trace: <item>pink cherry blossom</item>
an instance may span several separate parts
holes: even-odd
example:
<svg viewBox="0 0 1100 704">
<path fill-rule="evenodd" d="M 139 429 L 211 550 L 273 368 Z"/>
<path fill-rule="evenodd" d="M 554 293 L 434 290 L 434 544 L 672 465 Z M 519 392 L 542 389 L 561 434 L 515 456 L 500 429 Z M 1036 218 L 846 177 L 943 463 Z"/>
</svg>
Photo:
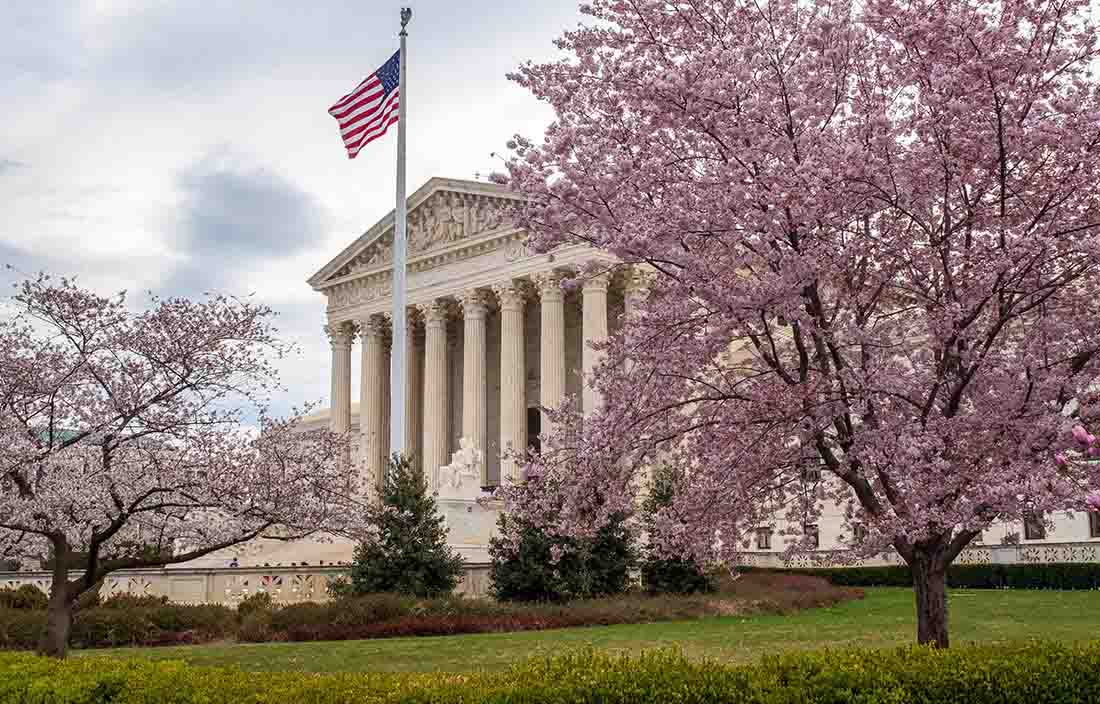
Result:
<svg viewBox="0 0 1100 704">
<path fill-rule="evenodd" d="M 663 0 L 594 0 L 583 8 L 593 20 L 558 41 L 569 60 L 523 66 L 511 77 L 557 113 L 542 139 L 518 138 L 504 181 L 529 197 L 518 215 L 538 253 L 584 242 L 652 273 L 649 296 L 604 347 L 606 361 L 587 382 L 606 400 L 600 409 L 561 410 L 530 469 L 539 473 L 540 492 L 516 493 L 509 508 L 582 534 L 613 513 L 632 509 L 648 467 L 660 461 L 678 469 L 675 500 L 657 519 L 656 539 L 667 553 L 735 565 L 757 526 L 786 517 L 792 552 L 812 547 L 800 526 L 815 523 L 824 501 L 835 502 L 868 532 L 849 554 L 855 557 L 893 549 L 914 568 L 919 641 L 948 645 L 944 570 L 991 522 L 1080 506 L 1097 479 L 1093 464 L 1052 461 L 1067 449 L 1069 404 L 1087 399 L 1100 374 L 1100 326 L 1094 303 L 1100 284 L 1100 98 L 1095 70 L 1098 40 L 1087 0 L 956 1 L 730 0 L 670 5 Z M 825 474 L 821 482 L 805 482 L 807 466 Z"/>
<path fill-rule="evenodd" d="M 182 299 L 153 299 L 143 312 L 129 309 L 125 296 L 103 297 L 78 287 L 73 281 L 41 277 L 23 282 L 13 300 L 18 313 L 0 325 L 0 556 L 36 559 L 55 554 L 48 631 L 41 650 L 63 657 L 72 608 L 78 597 L 115 570 L 185 562 L 221 549 L 266 538 L 282 540 L 314 534 L 354 534 L 358 528 L 357 487 L 347 458 L 347 438 L 326 431 L 302 432 L 300 418 L 272 418 L 262 404 L 267 394 L 279 390 L 272 360 L 288 351 L 269 323 L 273 311 L 252 302 L 217 296 L 199 302 Z M 245 423 L 248 407 L 254 408 L 257 432 Z M 69 563 L 79 559 L 83 572 L 70 576 Z"/>
</svg>

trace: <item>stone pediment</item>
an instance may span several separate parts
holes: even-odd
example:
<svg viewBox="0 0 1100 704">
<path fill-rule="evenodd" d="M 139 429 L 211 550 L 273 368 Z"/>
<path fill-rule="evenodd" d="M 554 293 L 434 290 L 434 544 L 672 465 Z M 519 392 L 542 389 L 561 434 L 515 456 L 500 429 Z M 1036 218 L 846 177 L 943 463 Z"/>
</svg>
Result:
<svg viewBox="0 0 1100 704">
<path fill-rule="evenodd" d="M 475 240 L 496 231 L 502 232 L 511 228 L 507 218 L 507 208 L 517 200 L 517 196 L 501 186 L 479 182 L 444 179 L 432 179 L 408 199 L 407 230 L 409 259 L 454 247 L 464 240 Z M 358 275 L 383 270 L 393 262 L 393 215 L 392 211 L 308 281 L 317 290 Z"/>
</svg>

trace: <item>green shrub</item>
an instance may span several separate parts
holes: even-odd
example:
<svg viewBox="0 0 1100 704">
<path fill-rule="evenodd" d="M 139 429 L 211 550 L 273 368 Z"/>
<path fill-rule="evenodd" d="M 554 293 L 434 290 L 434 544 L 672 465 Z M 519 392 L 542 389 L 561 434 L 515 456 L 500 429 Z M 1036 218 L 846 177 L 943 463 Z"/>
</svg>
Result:
<svg viewBox="0 0 1100 704">
<path fill-rule="evenodd" d="M 270 642 L 277 639 L 276 634 L 272 627 L 273 613 L 269 610 L 254 610 L 240 617 L 240 623 L 237 629 L 237 640 L 244 642 Z"/>
<path fill-rule="evenodd" d="M 528 522 L 520 523 L 518 546 L 504 536 L 511 529 L 509 516 L 501 514 L 498 523 L 500 535 L 491 539 L 489 548 L 491 592 L 500 601 L 557 602 L 623 593 L 630 586 L 630 573 L 636 563 L 632 537 L 626 528 L 624 517 L 618 516 L 600 531 L 594 540 L 580 541 L 569 537 L 552 535 Z M 561 550 L 559 559 L 552 559 L 555 549 Z"/>
<path fill-rule="evenodd" d="M 947 576 L 948 587 L 956 588 L 981 589 L 1004 588 L 1027 589 L 1083 590 L 1100 589 L 1100 563 L 1054 563 L 1040 564 L 1018 563 L 1014 564 L 963 565 L 958 564 L 950 566 Z M 912 587 L 912 579 L 909 567 L 905 565 L 888 566 L 846 567 L 833 568 L 764 570 L 780 573 L 820 576 L 839 586 L 877 587 L 881 586 Z M 742 571 L 750 571 L 758 568 L 742 568 Z"/>
<path fill-rule="evenodd" d="M 270 611 L 274 609 L 274 603 L 270 594 L 266 592 L 257 592 L 244 598 L 237 606 L 237 613 L 239 618 L 243 618 L 254 612 L 261 611 Z"/>
<path fill-rule="evenodd" d="M 154 607 L 114 608 L 89 608 L 75 612 L 70 637 L 70 645 L 75 648 L 98 648 L 137 645 L 153 645 L 206 642 L 232 637 L 236 623 L 231 609 L 215 605 L 185 605 L 169 603 Z M 0 649 L 34 649 L 45 629 L 47 612 L 9 609 L 0 609 Z"/>
<path fill-rule="evenodd" d="M 350 570 L 351 593 L 358 595 L 387 592 L 396 592 L 424 597 L 448 594 L 456 587 L 463 571 L 463 559 L 448 547 L 444 518 L 438 513 L 434 496 L 430 494 L 424 473 L 414 469 L 406 457 L 395 454 L 389 463 L 379 501 L 367 507 L 366 523 L 374 529 L 375 537 L 361 543 L 355 551 L 353 564 Z"/>
<path fill-rule="evenodd" d="M 43 610 L 47 608 L 48 602 L 48 595 L 34 585 L 24 584 L 15 589 L 9 588 L 0 589 L 0 609 Z"/>
<path fill-rule="evenodd" d="M 47 619 L 46 610 L 4 609 L 0 609 L 0 650 L 29 649 L 36 647 L 45 630 Z"/>
<path fill-rule="evenodd" d="M 107 598 L 99 600 L 98 606 L 102 608 L 113 609 L 153 608 L 169 604 L 168 596 L 141 595 L 137 595 L 126 593 L 117 593 Z"/>
<path fill-rule="evenodd" d="M 190 702 L 225 704 L 247 701 L 321 703 L 338 702 L 425 704 L 488 704 L 492 703 L 563 704 L 592 701 L 607 704 L 800 704 L 807 702 L 842 704 L 1023 704 L 1083 703 L 1100 701 L 1100 642 L 1072 645 L 1040 642 L 1018 646 L 965 647 L 939 651 L 915 647 L 892 650 L 839 650 L 815 653 L 791 653 L 744 666 L 693 661 L 667 651 L 651 651 L 634 658 L 584 651 L 550 659 L 533 659 L 502 672 L 450 676 L 437 674 L 322 674 L 287 672 L 246 672 L 231 668 L 189 667 L 180 663 L 90 657 L 56 661 L 25 654 L 0 654 L 0 704 L 32 702 L 36 704 Z"/>
</svg>

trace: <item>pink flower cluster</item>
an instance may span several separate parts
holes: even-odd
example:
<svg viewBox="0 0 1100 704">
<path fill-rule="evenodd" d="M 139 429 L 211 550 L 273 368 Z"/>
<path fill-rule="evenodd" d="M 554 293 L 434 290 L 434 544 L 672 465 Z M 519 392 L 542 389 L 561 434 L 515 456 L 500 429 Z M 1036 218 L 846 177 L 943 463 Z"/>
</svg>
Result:
<svg viewBox="0 0 1100 704">
<path fill-rule="evenodd" d="M 601 407 L 561 412 L 529 471 L 538 476 L 539 492 L 514 491 L 509 507 L 562 530 L 587 532 L 610 512 L 630 509 L 656 462 L 676 468 L 675 499 L 657 516 L 654 535 L 670 553 L 736 562 L 759 528 L 775 524 L 793 550 L 809 550 L 823 504 L 835 504 L 851 526 L 849 545 L 864 556 L 891 548 L 922 564 L 946 564 L 992 521 L 1074 507 L 1097 481 L 1095 463 L 1072 461 L 1074 452 L 1096 456 L 1096 439 L 1077 430 L 1078 450 L 1067 450 L 1064 409 L 1100 381 L 1100 320 L 1094 313 L 1100 270 L 1100 90 L 1095 71 L 1100 41 L 1088 0 L 938 1 L 722 0 L 671 5 L 663 0 L 594 0 L 584 8 L 594 22 L 567 33 L 558 44 L 571 60 L 523 65 L 512 78 L 555 109 L 557 119 L 540 139 L 517 137 L 505 181 L 528 197 L 518 215 L 538 252 L 585 242 L 649 273 L 649 294 L 601 347 L 606 360 L 586 382 L 601 394 Z"/>
</svg>

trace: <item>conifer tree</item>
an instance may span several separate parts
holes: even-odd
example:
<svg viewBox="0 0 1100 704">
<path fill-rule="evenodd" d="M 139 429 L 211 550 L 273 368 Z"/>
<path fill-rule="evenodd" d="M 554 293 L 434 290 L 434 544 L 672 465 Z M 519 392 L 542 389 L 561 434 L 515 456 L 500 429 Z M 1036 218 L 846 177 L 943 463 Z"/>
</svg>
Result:
<svg viewBox="0 0 1100 704">
<path fill-rule="evenodd" d="M 356 550 L 351 573 L 351 593 L 356 594 L 392 592 L 428 597 L 448 594 L 456 587 L 463 570 L 463 559 L 448 547 L 444 518 L 438 513 L 435 498 L 427 491 L 427 483 L 423 473 L 413 468 L 408 458 L 394 453 L 389 462 L 379 501 L 368 507 L 366 521 L 370 529 L 370 537 L 364 540 Z"/>
</svg>

